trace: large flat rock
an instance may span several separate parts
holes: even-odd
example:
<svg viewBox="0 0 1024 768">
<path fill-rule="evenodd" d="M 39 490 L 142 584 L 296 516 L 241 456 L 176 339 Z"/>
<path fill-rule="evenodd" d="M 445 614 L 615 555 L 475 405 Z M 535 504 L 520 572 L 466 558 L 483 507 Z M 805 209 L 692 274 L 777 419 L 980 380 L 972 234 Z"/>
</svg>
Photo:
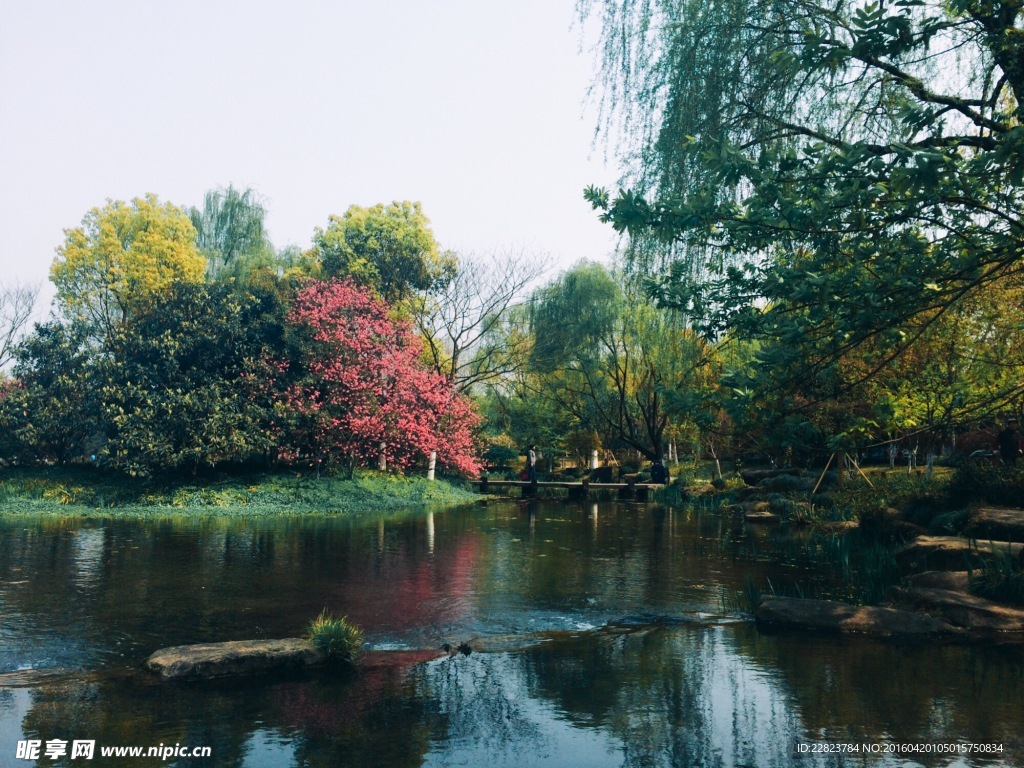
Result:
<svg viewBox="0 0 1024 768">
<path fill-rule="evenodd" d="M 251 640 L 178 646 L 161 649 L 152 654 L 145 663 L 147 668 L 160 674 L 163 680 L 197 680 L 231 676 L 299 670 L 325 664 L 327 659 L 326 653 L 313 647 L 306 638 L 288 638 L 273 640 Z"/>
<path fill-rule="evenodd" d="M 755 613 L 758 622 L 783 627 L 892 638 L 903 638 L 919 640 L 953 638 L 963 635 L 963 631 L 944 620 L 897 609 L 871 606 L 854 606 L 841 602 L 821 600 L 778 597 L 764 598 Z"/>
<path fill-rule="evenodd" d="M 995 633 L 1024 633 L 1024 611 L 998 604 L 969 593 L 944 589 L 921 587 L 897 588 L 891 589 L 890 596 L 894 603 L 902 608 L 922 612 L 968 630 Z"/>
<path fill-rule="evenodd" d="M 979 567 L 997 550 L 1019 559 L 1024 545 L 1016 543 L 981 541 L 952 536 L 919 536 L 912 541 L 900 548 L 894 553 L 898 564 L 903 568 L 914 571 L 933 570 L 963 570 L 968 567 L 975 568 Z"/>
<path fill-rule="evenodd" d="M 999 507 L 981 507 L 971 514 L 969 521 L 964 530 L 965 535 L 979 539 L 990 539 L 1004 541 L 1024 542 L 1024 509 L 1018 509 Z"/>
</svg>

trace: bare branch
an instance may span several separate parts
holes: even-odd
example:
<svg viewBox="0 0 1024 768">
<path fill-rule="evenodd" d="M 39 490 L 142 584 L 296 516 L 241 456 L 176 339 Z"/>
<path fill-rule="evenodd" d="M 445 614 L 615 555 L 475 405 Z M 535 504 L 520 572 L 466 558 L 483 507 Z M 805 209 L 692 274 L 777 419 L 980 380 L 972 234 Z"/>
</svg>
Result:
<svg viewBox="0 0 1024 768">
<path fill-rule="evenodd" d="M 13 359 L 14 349 L 32 317 L 40 290 L 40 284 L 23 284 L 16 282 L 7 285 L 0 285 L 0 371 Z"/>
</svg>

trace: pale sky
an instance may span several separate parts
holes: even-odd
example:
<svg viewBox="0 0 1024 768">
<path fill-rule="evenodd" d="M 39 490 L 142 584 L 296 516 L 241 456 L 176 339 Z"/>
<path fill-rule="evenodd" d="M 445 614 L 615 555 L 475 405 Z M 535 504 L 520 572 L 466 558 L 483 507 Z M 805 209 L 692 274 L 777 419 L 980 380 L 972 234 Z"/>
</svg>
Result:
<svg viewBox="0 0 1024 768">
<path fill-rule="evenodd" d="M 65 228 L 77 226 L 90 208 L 151 193 L 180 206 L 199 205 L 206 190 L 229 185 L 254 188 L 266 202 L 273 244 L 308 247 L 314 229 L 352 204 L 420 200 L 441 246 L 468 252 L 518 245 L 544 255 L 556 271 L 584 258 L 604 259 L 614 250 L 615 236 L 581 198 L 586 184 L 613 185 L 617 174 L 592 141 L 597 116 L 585 98 L 595 60 L 574 20 L 574 0 L 520 0 L 512 4 L 480 0 L 295 2 L 192 0 L 163 3 L 116 0 L 0 0 L 0 281 L 44 281 Z"/>
</svg>

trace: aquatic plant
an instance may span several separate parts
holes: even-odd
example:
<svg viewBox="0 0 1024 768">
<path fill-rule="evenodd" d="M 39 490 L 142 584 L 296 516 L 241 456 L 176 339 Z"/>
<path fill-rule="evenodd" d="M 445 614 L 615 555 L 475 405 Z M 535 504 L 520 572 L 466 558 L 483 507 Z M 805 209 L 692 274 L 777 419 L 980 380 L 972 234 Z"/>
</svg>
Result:
<svg viewBox="0 0 1024 768">
<path fill-rule="evenodd" d="M 325 651 L 331 661 L 353 664 L 357 661 L 363 641 L 363 635 L 362 630 L 352 623 L 348 621 L 347 617 L 335 618 L 325 608 L 317 618 L 309 623 L 308 636 L 311 643 L 315 648 Z"/>
<path fill-rule="evenodd" d="M 1024 606 L 1024 565 L 1011 554 L 997 547 L 993 547 L 992 557 L 980 571 L 968 570 L 970 590 L 975 595 L 998 602 Z"/>
<path fill-rule="evenodd" d="M 763 597 L 761 590 L 755 584 L 752 578 L 748 574 L 744 581 L 744 587 L 742 595 L 742 607 L 747 611 L 753 613 L 761 604 Z"/>
</svg>

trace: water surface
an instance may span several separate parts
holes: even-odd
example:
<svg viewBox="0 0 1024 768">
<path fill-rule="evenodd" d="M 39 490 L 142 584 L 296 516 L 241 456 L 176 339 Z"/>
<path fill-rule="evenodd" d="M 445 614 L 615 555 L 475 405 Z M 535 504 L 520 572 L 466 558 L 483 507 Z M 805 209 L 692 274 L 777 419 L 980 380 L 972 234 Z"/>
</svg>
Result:
<svg viewBox="0 0 1024 768">
<path fill-rule="evenodd" d="M 337 518 L 179 519 L 132 521 L 7 518 L 0 527 L 0 766 L 33 764 L 14 759 L 17 740 L 90 739 L 101 745 L 210 745 L 212 758 L 137 761 L 139 765 L 298 766 L 540 765 L 550 766 L 1024 765 L 1024 661 L 1020 647 L 917 646 L 786 633 L 765 635 L 735 610 L 745 583 L 828 587 L 840 578 L 827 567 L 812 567 L 790 535 L 773 528 L 738 528 L 712 511 L 664 509 L 650 505 L 501 502 L 428 513 Z M 155 648 L 176 644 L 297 635 L 324 607 L 363 626 L 372 653 L 356 675 L 192 685 L 160 685 L 139 667 Z M 860 745 L 1002 744 L 995 755 L 811 753 L 811 742 Z M 507 652 L 436 657 L 441 643 L 542 632 L 543 642 L 509 641 Z M 99 755 L 93 760 L 40 760 L 38 765 L 104 765 Z"/>
</svg>

